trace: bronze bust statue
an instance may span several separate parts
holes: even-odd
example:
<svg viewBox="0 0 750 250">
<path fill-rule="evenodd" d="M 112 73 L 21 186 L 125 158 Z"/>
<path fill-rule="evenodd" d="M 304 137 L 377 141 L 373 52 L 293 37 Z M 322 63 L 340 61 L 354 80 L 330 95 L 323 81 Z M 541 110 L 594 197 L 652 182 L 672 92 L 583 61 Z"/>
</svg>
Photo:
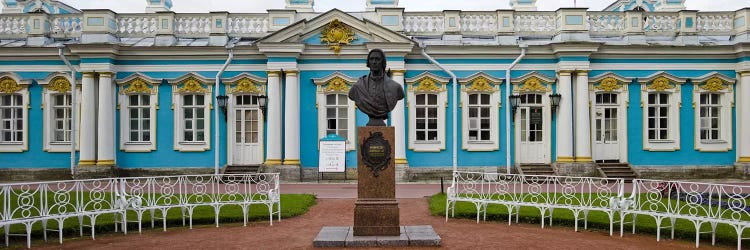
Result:
<svg viewBox="0 0 750 250">
<path fill-rule="evenodd" d="M 366 126 L 386 126 L 383 120 L 388 119 L 388 115 L 395 107 L 399 100 L 404 99 L 404 94 L 403 87 L 385 75 L 386 62 L 386 57 L 384 52 L 379 49 L 374 49 L 368 53 L 367 61 L 367 65 L 370 70 L 369 74 L 359 78 L 357 82 L 353 85 L 348 94 L 349 99 L 355 102 L 357 106 L 361 111 L 369 116 L 369 120 Z"/>
</svg>

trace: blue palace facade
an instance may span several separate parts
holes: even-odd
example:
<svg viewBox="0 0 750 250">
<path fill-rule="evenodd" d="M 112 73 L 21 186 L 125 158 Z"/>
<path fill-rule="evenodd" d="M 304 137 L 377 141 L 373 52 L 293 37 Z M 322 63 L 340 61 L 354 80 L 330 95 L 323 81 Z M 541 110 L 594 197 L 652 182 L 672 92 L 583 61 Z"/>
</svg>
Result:
<svg viewBox="0 0 750 250">
<path fill-rule="evenodd" d="M 335 9 L 322 13 L 313 11 L 313 0 L 286 0 L 286 7 L 261 13 L 174 13 L 171 0 L 149 0 L 145 13 L 118 13 L 108 10 L 82 10 L 51 0 L 2 0 L 4 13 L 0 14 L 0 174 L 5 179 L 43 178 L 50 175 L 66 176 L 93 173 L 132 175 L 159 173 L 213 173 L 237 166 L 261 166 L 262 171 L 281 171 L 283 179 L 315 178 L 319 165 L 319 140 L 333 133 L 346 140 L 346 167 L 351 171 L 357 171 L 357 127 L 366 125 L 368 119 L 346 95 L 358 78 L 368 73 L 365 57 L 372 48 L 385 50 L 389 76 L 404 87 L 405 96 L 386 122 L 395 128 L 395 159 L 400 179 L 409 179 L 459 168 L 486 171 L 516 171 L 525 166 L 548 168 L 556 174 L 598 176 L 603 164 L 621 164 L 644 176 L 688 177 L 705 176 L 723 178 L 745 176 L 750 170 L 750 8 L 713 12 L 685 10 L 684 0 L 617 0 L 601 12 L 579 7 L 537 12 L 536 0 L 510 0 L 511 10 L 407 12 L 394 0 L 367 0 L 364 12 L 345 12 Z"/>
</svg>

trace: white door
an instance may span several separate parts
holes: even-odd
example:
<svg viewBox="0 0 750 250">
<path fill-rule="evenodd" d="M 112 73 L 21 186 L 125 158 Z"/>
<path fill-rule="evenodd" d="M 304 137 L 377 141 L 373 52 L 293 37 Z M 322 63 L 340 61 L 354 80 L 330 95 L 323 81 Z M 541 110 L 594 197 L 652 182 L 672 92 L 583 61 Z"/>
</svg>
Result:
<svg viewBox="0 0 750 250">
<path fill-rule="evenodd" d="M 231 165 L 257 165 L 263 163 L 263 125 L 262 114 L 258 106 L 257 100 L 257 96 L 253 95 L 239 95 L 234 97 L 232 117 L 230 117 L 234 122 L 231 124 L 232 128 L 232 151 L 230 151 L 232 161 Z"/>
<path fill-rule="evenodd" d="M 516 114 L 516 140 L 518 145 L 516 154 L 518 163 L 548 163 L 549 150 L 548 143 L 549 123 L 546 119 L 547 116 L 543 104 L 543 96 L 539 94 L 527 94 L 521 96 L 521 101 Z"/>
<path fill-rule="evenodd" d="M 618 126 L 620 118 L 618 100 L 618 94 L 614 93 L 598 93 L 595 100 L 596 102 L 594 114 L 594 137 L 593 158 L 595 161 L 620 162 L 620 139 Z"/>
</svg>

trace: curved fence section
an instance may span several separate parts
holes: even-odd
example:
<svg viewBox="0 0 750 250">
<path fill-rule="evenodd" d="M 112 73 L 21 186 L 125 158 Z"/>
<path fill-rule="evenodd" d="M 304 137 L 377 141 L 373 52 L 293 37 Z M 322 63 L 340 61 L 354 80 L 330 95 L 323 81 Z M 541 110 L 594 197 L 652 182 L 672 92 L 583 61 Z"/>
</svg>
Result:
<svg viewBox="0 0 750 250">
<path fill-rule="evenodd" d="M 172 209 L 180 209 L 184 224 L 186 216 L 189 220 L 192 229 L 192 212 L 196 207 L 205 206 L 214 208 L 217 228 L 221 208 L 225 206 L 238 206 L 242 208 L 244 221 L 246 226 L 251 205 L 264 205 L 269 211 L 269 221 L 272 226 L 274 214 L 280 221 L 280 190 L 278 173 L 253 174 L 194 175 L 98 179 L 43 182 L 0 184 L 0 225 L 5 231 L 5 245 L 9 246 L 10 226 L 23 225 L 27 242 L 27 247 L 31 247 L 31 232 L 33 226 L 41 224 L 46 241 L 48 231 L 57 231 L 62 244 L 63 224 L 69 220 L 78 221 L 82 237 L 84 227 L 90 227 L 92 238 L 95 238 L 96 218 L 102 215 L 112 215 L 115 219 L 115 232 L 121 225 L 123 233 L 127 233 L 127 222 L 137 222 L 140 232 L 144 213 L 148 211 L 151 216 L 152 228 L 155 219 L 162 219 L 165 231 L 167 212 Z M 128 211 L 136 214 L 135 218 L 128 218 Z"/>
</svg>

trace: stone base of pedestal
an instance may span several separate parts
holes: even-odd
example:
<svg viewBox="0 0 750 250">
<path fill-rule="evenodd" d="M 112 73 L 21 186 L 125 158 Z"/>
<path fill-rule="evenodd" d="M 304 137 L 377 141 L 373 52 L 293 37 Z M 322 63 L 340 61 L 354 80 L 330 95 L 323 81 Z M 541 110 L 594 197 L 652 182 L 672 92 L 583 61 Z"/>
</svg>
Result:
<svg viewBox="0 0 750 250">
<path fill-rule="evenodd" d="M 399 234 L 395 236 L 354 236 L 352 227 L 323 227 L 317 236 L 314 240 L 314 247 L 393 247 L 416 246 L 441 246 L 441 239 L 430 225 L 426 226 L 403 226 L 399 227 Z"/>
<path fill-rule="evenodd" d="M 353 235 L 358 236 L 397 236 L 400 234 L 399 219 L 399 212 L 398 203 L 395 199 L 391 200 L 359 199 L 355 202 Z"/>
</svg>

